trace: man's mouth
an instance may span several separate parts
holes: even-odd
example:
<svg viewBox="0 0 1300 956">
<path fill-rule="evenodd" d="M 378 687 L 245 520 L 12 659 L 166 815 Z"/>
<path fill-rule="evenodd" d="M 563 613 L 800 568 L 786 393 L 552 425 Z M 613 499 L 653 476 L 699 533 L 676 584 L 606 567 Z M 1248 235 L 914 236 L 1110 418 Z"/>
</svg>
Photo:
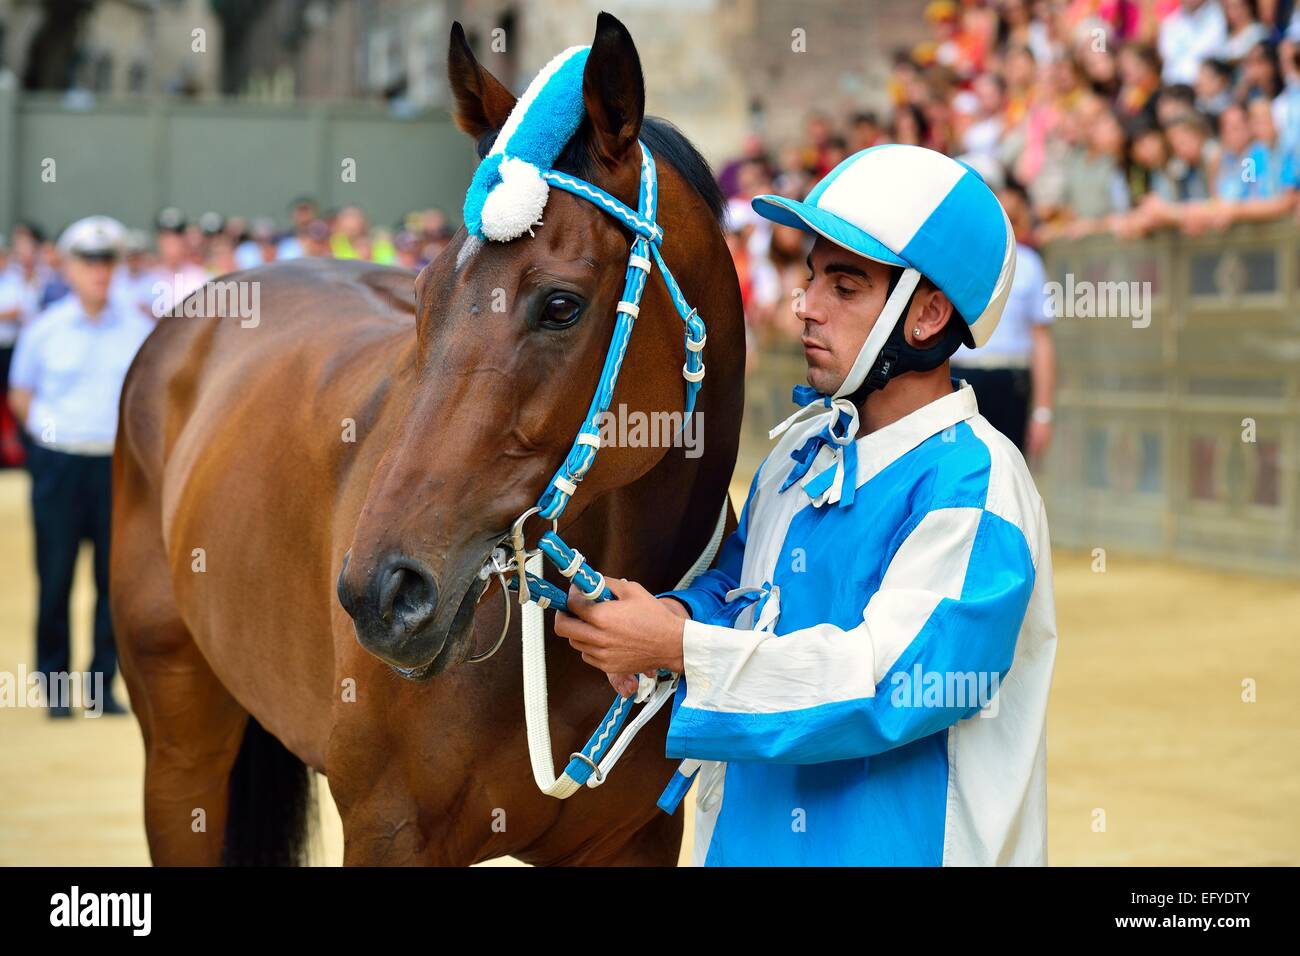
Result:
<svg viewBox="0 0 1300 956">
<path fill-rule="evenodd" d="M 824 353 L 829 354 L 829 349 L 825 346 L 812 340 L 805 338 L 801 338 L 801 342 L 805 351 L 806 355 L 811 356 L 820 353 Z"/>
</svg>

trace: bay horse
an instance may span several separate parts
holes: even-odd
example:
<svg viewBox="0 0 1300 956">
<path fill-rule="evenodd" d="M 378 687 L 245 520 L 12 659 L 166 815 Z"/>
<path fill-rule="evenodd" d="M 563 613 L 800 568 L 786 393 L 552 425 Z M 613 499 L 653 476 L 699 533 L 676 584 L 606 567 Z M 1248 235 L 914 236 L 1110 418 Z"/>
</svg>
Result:
<svg viewBox="0 0 1300 956">
<path fill-rule="evenodd" d="M 261 321 L 254 328 L 218 318 L 164 318 L 146 342 L 126 378 L 114 465 L 111 596 L 122 668 L 146 748 L 145 823 L 154 864 L 301 863 L 310 823 L 312 770 L 325 775 L 342 817 L 346 864 L 467 864 L 507 855 L 535 864 L 675 864 L 683 820 L 654 806 L 675 765 L 664 757 L 665 715 L 648 723 L 608 782 L 563 802 L 540 794 L 532 780 L 524 731 L 517 615 L 501 652 L 482 663 L 466 662 L 495 643 L 504 613 L 477 576 L 493 546 L 542 490 L 568 448 L 596 385 L 627 263 L 630 233 L 587 202 L 555 189 L 534 237 L 483 243 L 460 230 L 445 252 L 418 274 L 357 262 L 305 260 L 274 264 L 228 277 L 260 284 Z M 622 23 L 601 13 L 583 80 L 584 119 L 555 166 L 635 205 L 640 139 L 658 159 L 664 258 L 709 326 L 701 393 L 702 456 L 677 447 L 605 447 L 565 514 L 561 529 L 600 569 L 662 591 L 672 586 L 708 542 L 735 463 L 742 403 L 744 345 L 740 290 L 720 227 L 722 200 L 703 159 L 673 126 L 644 115 L 644 85 L 637 50 Z M 646 414 L 682 408 L 683 328 L 661 280 L 651 276 L 613 401 Z M 551 733 L 560 754 L 578 749 L 614 699 L 610 684 L 562 640 L 550 641 Z M 458 23 L 450 32 L 449 75 L 457 123 L 484 155 L 516 99 L 476 60 Z"/>
</svg>

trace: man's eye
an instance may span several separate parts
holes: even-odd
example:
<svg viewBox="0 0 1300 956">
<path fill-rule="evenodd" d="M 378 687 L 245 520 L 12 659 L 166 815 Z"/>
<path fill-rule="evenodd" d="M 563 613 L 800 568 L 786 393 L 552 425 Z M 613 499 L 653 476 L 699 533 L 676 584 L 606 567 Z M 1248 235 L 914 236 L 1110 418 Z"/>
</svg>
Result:
<svg viewBox="0 0 1300 956">
<path fill-rule="evenodd" d="M 842 296 L 847 296 L 852 294 L 854 290 L 841 286 L 837 285 L 836 288 L 837 293 Z"/>
<path fill-rule="evenodd" d="M 543 307 L 540 317 L 540 323 L 544 328 L 553 329 L 561 329 L 566 328 L 574 324 L 580 316 L 582 309 L 582 303 L 572 296 L 565 294 L 556 294 L 547 299 Z"/>
</svg>

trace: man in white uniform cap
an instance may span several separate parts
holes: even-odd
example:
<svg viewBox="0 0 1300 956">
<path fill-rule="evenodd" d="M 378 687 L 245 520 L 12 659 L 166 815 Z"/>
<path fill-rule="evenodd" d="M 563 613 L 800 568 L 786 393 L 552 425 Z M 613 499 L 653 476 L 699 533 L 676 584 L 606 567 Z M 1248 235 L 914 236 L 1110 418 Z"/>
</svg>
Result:
<svg viewBox="0 0 1300 956">
<path fill-rule="evenodd" d="M 109 538 L 111 514 L 111 468 L 120 393 L 128 367 L 153 324 L 126 303 L 109 296 L 114 272 L 125 238 L 124 226 L 109 217 L 92 216 L 70 224 L 58 241 L 72 293 L 46 310 L 22 331 L 15 350 L 10 376 L 9 401 L 28 438 L 39 589 L 36 653 L 37 670 L 47 675 L 48 687 L 66 686 L 65 680 L 49 678 L 70 671 L 69 600 L 80 541 L 92 540 L 97 597 L 94 624 L 94 650 L 88 676 L 89 712 L 124 713 L 109 691 L 118 664 L 108 603 Z M 48 700 L 50 716 L 69 716 L 69 701 L 55 698 Z"/>
</svg>

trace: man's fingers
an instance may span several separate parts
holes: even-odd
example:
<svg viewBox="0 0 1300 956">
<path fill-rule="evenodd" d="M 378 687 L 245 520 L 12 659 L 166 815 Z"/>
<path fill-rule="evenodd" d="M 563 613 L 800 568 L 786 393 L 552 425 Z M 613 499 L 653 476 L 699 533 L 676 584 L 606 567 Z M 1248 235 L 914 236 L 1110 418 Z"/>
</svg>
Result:
<svg viewBox="0 0 1300 956">
<path fill-rule="evenodd" d="M 606 577 L 606 585 L 618 599 L 625 599 L 632 598 L 649 593 L 644 587 L 637 582 L 625 579 Z"/>
<path fill-rule="evenodd" d="M 554 625 L 557 636 L 576 642 L 598 646 L 602 644 L 599 630 L 581 619 L 563 611 L 557 611 Z"/>
<path fill-rule="evenodd" d="M 598 604 L 590 600 L 572 583 L 568 591 L 567 600 L 570 613 L 586 620 L 591 612 Z"/>
<path fill-rule="evenodd" d="M 603 654 L 598 651 L 593 652 L 586 652 L 581 654 L 581 659 L 590 666 L 603 671 L 607 671 L 608 667 Z"/>
<path fill-rule="evenodd" d="M 598 629 L 576 617 L 563 611 L 557 611 L 555 618 L 555 634 L 568 641 L 573 649 L 579 652 L 584 663 L 605 671 L 604 658 L 607 648 Z"/>
<path fill-rule="evenodd" d="M 635 675 L 621 674 L 608 674 L 608 678 L 611 685 L 621 697 L 629 697 L 634 695 L 638 689 L 639 683 Z"/>
</svg>

